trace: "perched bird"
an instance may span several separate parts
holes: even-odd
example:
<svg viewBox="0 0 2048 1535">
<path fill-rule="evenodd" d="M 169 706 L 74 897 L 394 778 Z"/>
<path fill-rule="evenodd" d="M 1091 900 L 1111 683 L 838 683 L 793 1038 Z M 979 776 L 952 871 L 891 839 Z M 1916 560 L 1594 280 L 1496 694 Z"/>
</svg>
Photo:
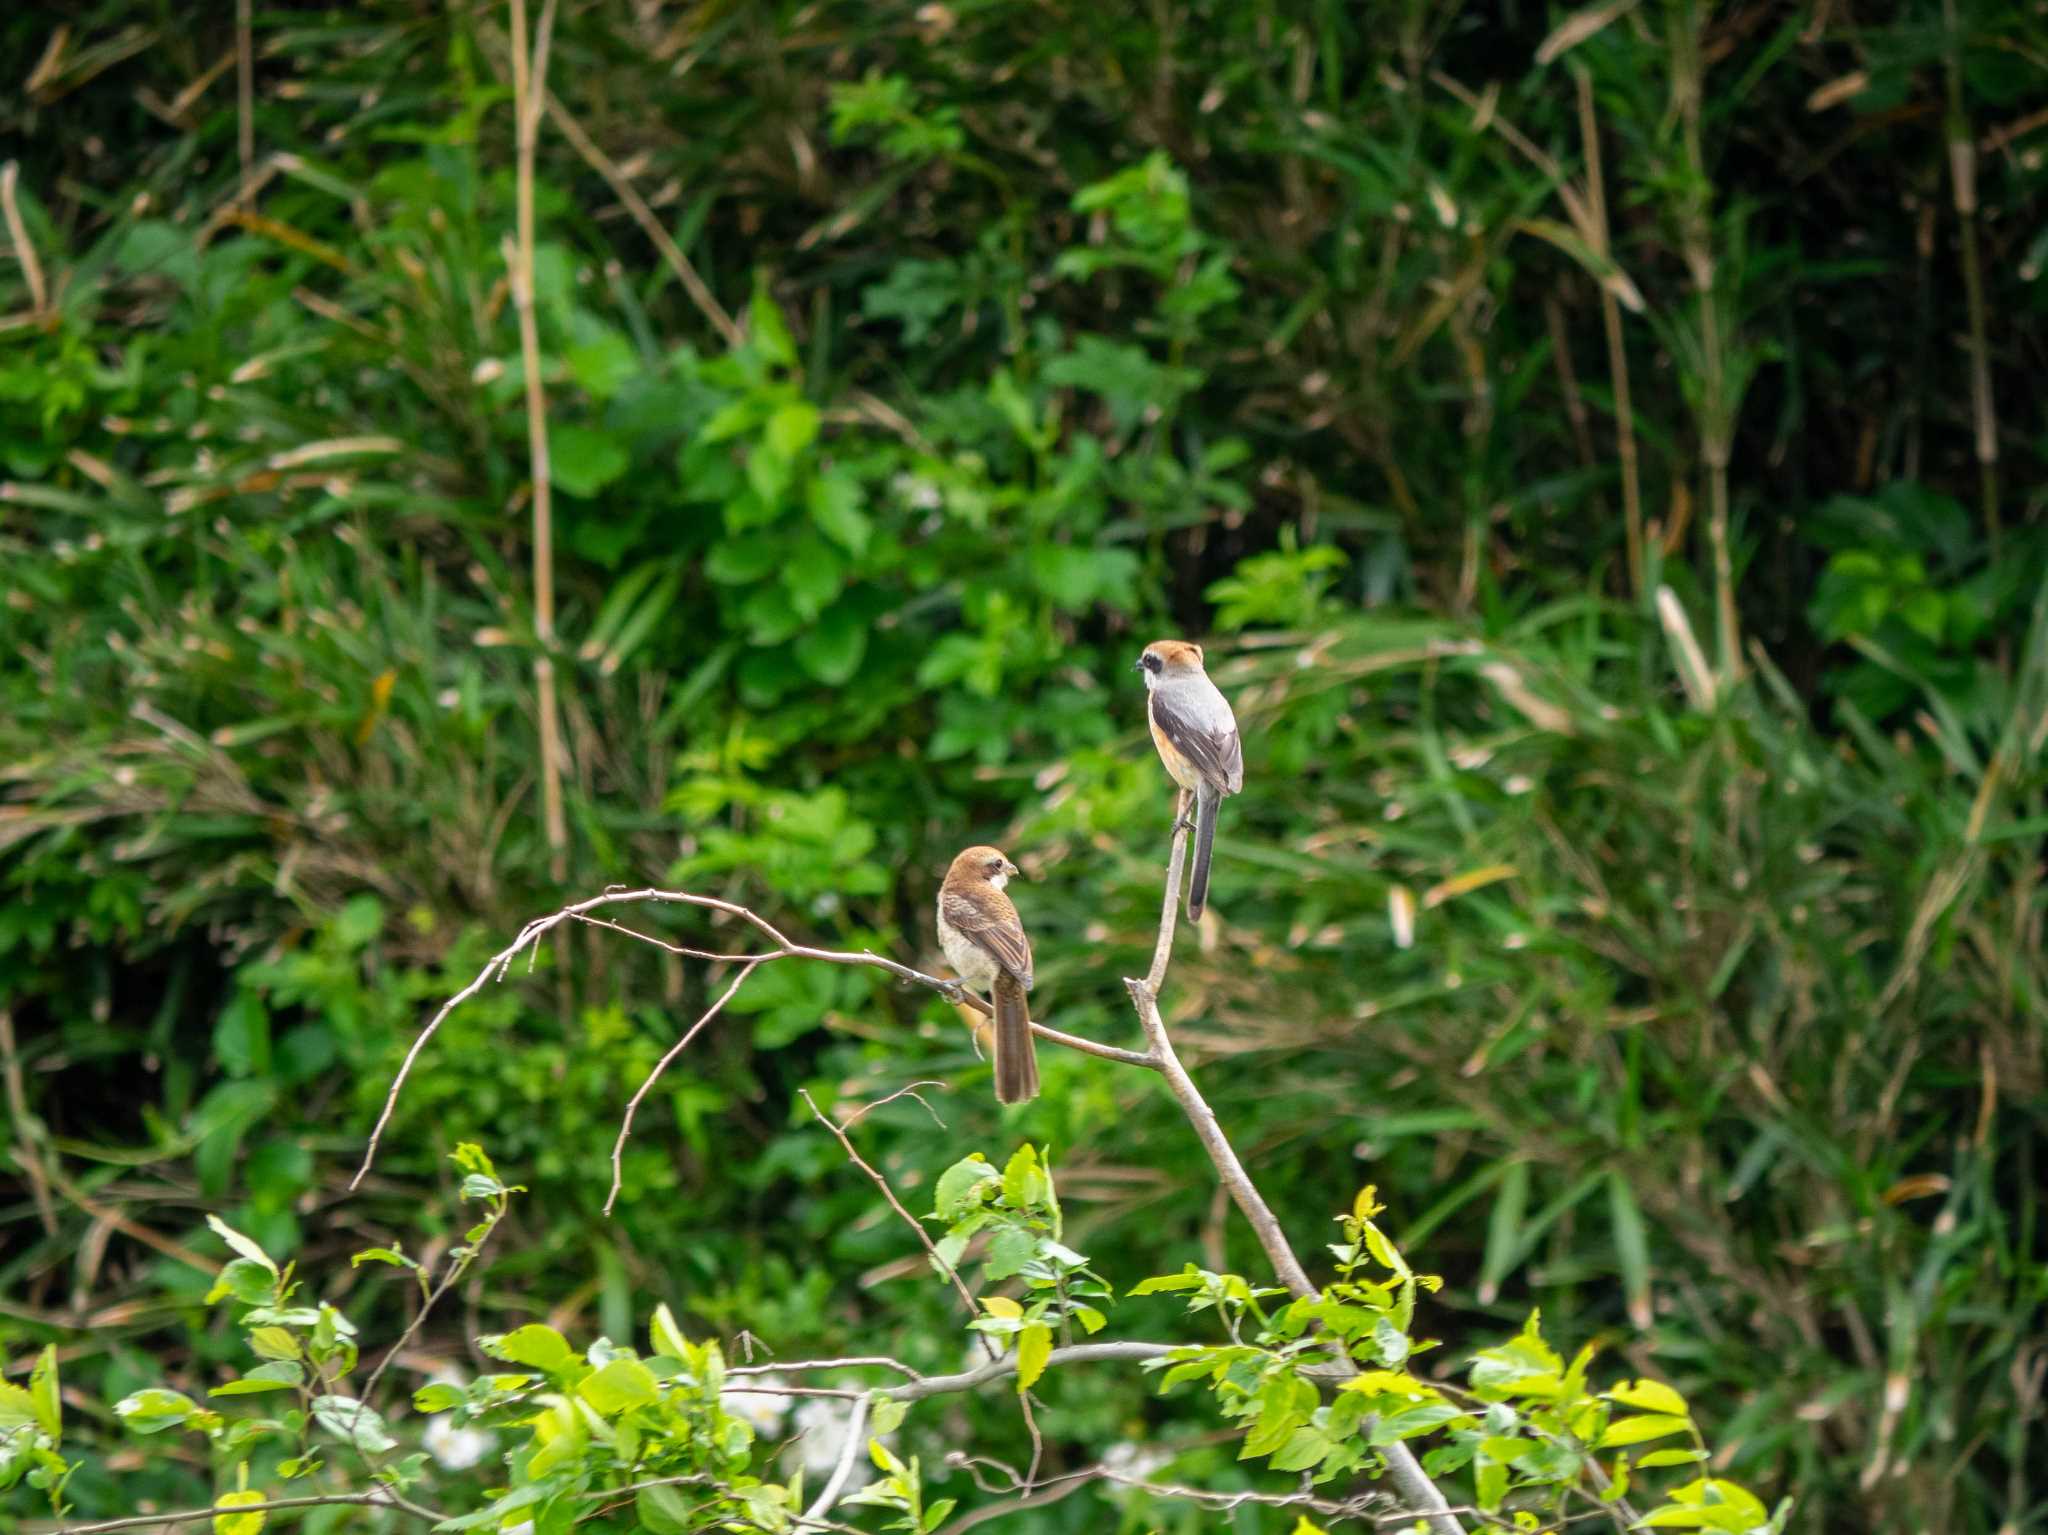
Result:
<svg viewBox="0 0 2048 1535">
<path fill-rule="evenodd" d="M 937 930 L 946 958 L 963 980 L 990 993 L 994 1012 L 994 1069 L 996 1098 L 1005 1105 L 1030 1101 L 1040 1090 L 1026 995 L 1033 985 L 1033 961 L 1029 942 L 1018 914 L 1004 887 L 1019 870 L 997 848 L 975 845 L 956 855 L 943 881 L 937 903 Z"/>
<path fill-rule="evenodd" d="M 1147 646 L 1136 665 L 1143 672 L 1148 692 L 1148 720 L 1159 755 L 1173 780 L 1195 797 L 1195 854 L 1187 892 L 1188 919 L 1199 920 L 1205 907 L 1214 836 L 1221 799 L 1241 791 L 1243 780 L 1242 746 L 1234 716 L 1228 702 L 1205 674 L 1201 647 L 1184 641 L 1160 640 Z"/>
</svg>

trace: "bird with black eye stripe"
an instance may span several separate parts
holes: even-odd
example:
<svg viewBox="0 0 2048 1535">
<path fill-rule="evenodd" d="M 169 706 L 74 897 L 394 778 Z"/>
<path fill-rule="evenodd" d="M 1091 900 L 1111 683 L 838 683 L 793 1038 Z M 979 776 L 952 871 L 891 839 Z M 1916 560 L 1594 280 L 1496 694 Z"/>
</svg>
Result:
<svg viewBox="0 0 2048 1535">
<path fill-rule="evenodd" d="M 1221 800 L 1240 791 L 1243 783 L 1242 745 L 1231 705 L 1205 674 L 1202 648 L 1190 642 L 1163 639 L 1147 646 L 1135 666 L 1144 676 L 1148 692 L 1148 722 L 1159 756 L 1173 780 L 1195 798 L 1195 847 L 1187 894 L 1187 915 L 1191 921 L 1199 920 L 1205 907 L 1214 837 Z"/>
</svg>

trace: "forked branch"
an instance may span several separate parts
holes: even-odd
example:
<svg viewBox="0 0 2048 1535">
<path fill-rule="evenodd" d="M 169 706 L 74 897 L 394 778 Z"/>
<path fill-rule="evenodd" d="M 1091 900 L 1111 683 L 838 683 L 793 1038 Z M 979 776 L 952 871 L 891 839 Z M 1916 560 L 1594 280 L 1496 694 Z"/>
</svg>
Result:
<svg viewBox="0 0 2048 1535">
<path fill-rule="evenodd" d="M 366 1174 L 409 1072 L 424 1046 L 453 1010 L 495 979 L 503 979 L 519 955 L 533 951 L 547 934 L 568 920 L 603 927 L 676 954 L 742 968 L 654 1068 L 627 1108 L 613 1155 L 613 1197 L 618 1193 L 623 1146 L 636 1108 L 671 1061 L 715 1019 L 752 973 L 762 965 L 788 959 L 874 967 L 988 1015 L 991 1007 L 971 990 L 877 954 L 821 949 L 795 942 L 755 911 L 714 897 L 651 888 L 609 891 L 531 922 L 468 986 L 444 1003 L 413 1042 L 392 1085 L 351 1188 Z M 1125 980 L 1147 1048 L 1131 1051 L 1033 1023 L 1037 1037 L 1117 1063 L 1157 1071 L 1185 1115 L 1233 1202 L 1249 1223 L 1279 1280 L 1296 1297 L 1316 1297 L 1317 1289 L 1172 1044 L 1159 1004 L 1171 957 L 1190 825 L 1178 818 L 1168 859 L 1160 922 L 1147 975 Z M 758 952 L 734 953 L 683 947 L 593 914 L 603 907 L 641 902 L 690 906 L 738 919 L 766 942 Z M 1435 1535 L 1463 1535 L 1462 1526 L 1443 1495 L 1404 1444 L 1396 1443 L 1383 1448 L 1391 1482 L 1410 1511 L 1427 1518 Z M 910 1381 L 878 1393 L 908 1401 L 990 1380 L 1016 1368 L 1013 1358 L 998 1359 L 962 1376 Z M 1053 1351 L 1054 1361 L 1152 1357 L 1159 1344 L 1100 1344 Z M 805 1519 L 822 1519 L 835 1500 L 822 1496 Z"/>
</svg>

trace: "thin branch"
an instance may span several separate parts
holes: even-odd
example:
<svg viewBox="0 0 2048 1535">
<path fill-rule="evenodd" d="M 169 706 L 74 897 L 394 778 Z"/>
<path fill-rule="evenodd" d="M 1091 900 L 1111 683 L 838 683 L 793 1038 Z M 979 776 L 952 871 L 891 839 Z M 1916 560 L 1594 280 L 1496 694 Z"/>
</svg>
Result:
<svg viewBox="0 0 2048 1535">
<path fill-rule="evenodd" d="M 805 1511 L 799 1522 L 807 1525 L 824 1521 L 846 1488 L 857 1456 L 865 1449 L 867 1420 L 870 1407 L 870 1398 L 864 1394 L 855 1403 L 845 1429 L 845 1440 L 830 1478 L 818 1496 Z"/>
<path fill-rule="evenodd" d="M 104 1535 L 115 1531 L 194 1522 L 222 1517 L 325 1506 L 363 1506 L 394 1509 L 429 1523 L 439 1523 L 445 1516 L 406 1500 L 386 1488 L 371 1492 L 320 1495 L 227 1506 L 216 1505 L 197 1509 L 125 1517 L 107 1521 L 59 1527 L 52 1535 Z"/>
<path fill-rule="evenodd" d="M 730 1367 L 725 1372 L 728 1377 L 750 1376 L 760 1374 L 784 1374 L 847 1368 L 885 1368 L 896 1372 L 913 1381 L 926 1379 L 922 1373 L 888 1356 L 849 1356 L 837 1358 Z"/>
<path fill-rule="evenodd" d="M 426 1295 L 418 1312 L 369 1377 L 360 1393 L 358 1414 L 351 1416 L 351 1443 L 354 1443 L 353 1427 L 361 1412 L 372 1408 L 376 1389 L 393 1362 L 407 1349 L 424 1324 L 427 1317 L 471 1268 L 503 1217 L 505 1195 L 496 1196 L 498 1209 L 486 1219 L 481 1236 L 458 1251 L 460 1256 L 450 1263 L 439 1285 Z"/>
<path fill-rule="evenodd" d="M 556 0 L 544 0 L 530 57 L 527 42 L 526 0 L 510 0 L 516 140 L 516 236 L 506 242 L 505 254 L 520 335 L 526 399 L 532 497 L 532 552 L 536 653 L 534 663 L 539 721 L 544 824 L 553 878 L 567 878 L 567 832 L 561 786 L 562 762 L 554 666 L 554 593 L 552 547 L 552 493 L 546 400 L 543 386 L 534 290 L 535 253 L 534 164 Z"/>
<path fill-rule="evenodd" d="M 1169 856 L 1159 935 L 1148 975 L 1125 981 L 1150 1048 L 1151 1057 L 1214 1164 L 1219 1178 L 1252 1228 L 1281 1282 L 1296 1296 L 1310 1298 L 1320 1294 L 1293 1251 L 1280 1224 L 1249 1177 L 1209 1106 L 1179 1059 L 1159 1011 L 1158 997 L 1169 963 L 1189 827 L 1184 815 L 1178 817 Z M 1442 1494 L 1406 1446 L 1397 1442 L 1382 1449 L 1391 1479 L 1414 1511 L 1426 1515 L 1437 1535 L 1464 1535 Z"/>
<path fill-rule="evenodd" d="M 596 144 L 559 99 L 551 95 L 545 99 L 548 116 L 581 157 L 605 180 L 678 278 L 688 296 L 730 347 L 738 347 L 744 343 L 744 334 L 710 290 L 687 257 L 622 170 Z"/>
<path fill-rule="evenodd" d="M 610 905 L 646 902 L 683 905 L 723 913 L 746 922 L 776 946 L 773 955 L 735 957 L 760 964 L 787 958 L 878 968 L 903 981 L 920 985 L 987 1015 L 990 1005 L 968 989 L 874 953 L 833 951 L 797 944 L 752 910 L 721 899 L 684 892 L 647 888 L 635 890 L 612 889 L 530 922 L 509 945 L 492 958 L 469 984 L 443 1003 L 411 1045 L 392 1084 L 366 1146 L 364 1158 L 349 1187 L 356 1188 L 369 1171 L 404 1086 L 422 1050 L 455 1009 L 478 994 L 493 979 L 503 980 L 514 962 L 564 921 L 587 920 L 585 913 Z M 1151 1066 L 1150 1056 L 1033 1023 L 1033 1034 L 1050 1042 L 1127 1065 Z"/>
<path fill-rule="evenodd" d="M 609 1216 L 622 1186 L 622 1157 L 634 1117 L 641 1102 L 673 1061 L 709 1023 L 714 1020 L 763 960 L 754 960 L 744 965 L 727 988 L 659 1060 L 633 1095 L 626 1107 L 612 1152 L 612 1182 L 603 1210 Z"/>
<path fill-rule="evenodd" d="M 891 1207 L 914 1232 L 938 1269 L 953 1285 L 970 1318 L 978 1318 L 983 1312 L 955 1268 L 940 1254 L 925 1228 L 901 1203 L 883 1175 L 861 1157 L 842 1127 L 821 1111 L 807 1090 L 799 1088 L 799 1095 L 816 1118 L 838 1139 L 850 1161 L 876 1184 Z M 992 1350 L 994 1346 L 984 1333 L 982 1339 L 984 1346 Z"/>
<path fill-rule="evenodd" d="M 1177 821 L 1169 858 L 1160 926 L 1151 967 L 1144 979 L 1125 979 L 1150 1049 L 1151 1062 L 1163 1077 L 1210 1157 L 1225 1188 L 1251 1226 L 1276 1273 L 1294 1295 L 1312 1298 L 1318 1294 L 1273 1214 L 1254 1185 L 1205 1100 L 1179 1060 L 1157 1005 L 1170 958 L 1189 829 L 1184 817 Z"/>
<path fill-rule="evenodd" d="M 878 1389 L 875 1394 L 908 1404 L 930 1397 L 967 1391 L 1014 1374 L 1018 1364 L 1013 1351 L 972 1370 L 950 1375 L 926 1377 L 897 1386 Z M 1047 1370 L 1055 1365 L 1093 1362 L 1143 1360 L 1167 1356 L 1190 1345 L 1125 1340 L 1114 1342 L 1072 1345 L 1053 1349 L 1047 1357 Z"/>
</svg>

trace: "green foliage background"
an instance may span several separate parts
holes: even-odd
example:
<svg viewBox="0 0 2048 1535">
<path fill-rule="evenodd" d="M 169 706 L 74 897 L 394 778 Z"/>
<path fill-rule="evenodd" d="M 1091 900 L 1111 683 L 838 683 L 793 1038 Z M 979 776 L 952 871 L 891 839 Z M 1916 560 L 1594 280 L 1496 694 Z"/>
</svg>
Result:
<svg viewBox="0 0 2048 1535">
<path fill-rule="evenodd" d="M 205 1210 L 337 1281 L 395 1335 L 404 1289 L 337 1259 L 395 1233 L 416 1251 L 460 1228 L 446 1152 L 472 1138 L 526 1186 L 473 1310 L 628 1337 L 662 1301 L 699 1334 L 749 1332 L 789 1357 L 890 1347 L 942 1369 L 959 1358 L 946 1298 L 794 1092 L 853 1103 L 938 1077 L 943 1130 L 905 1100 L 861 1122 L 868 1157 L 914 1191 L 967 1150 L 1027 1137 L 1054 1148 L 1072 1241 L 1117 1287 L 1200 1260 L 1258 1268 L 1170 1102 L 1150 1078 L 1047 1050 L 1043 1099 L 1001 1123 L 955 1014 L 866 971 L 770 966 L 668 1076 L 639 1119 L 617 1218 L 600 1216 L 621 1104 L 718 981 L 703 968 L 587 928 L 457 1013 L 422 1063 L 364 1192 L 343 1189 L 413 1029 L 528 918 L 612 883 L 666 883 L 747 903 L 808 940 L 938 964 L 927 907 L 951 852 L 989 839 L 1021 863 L 1047 1021 L 1120 1042 L 1153 921 L 1171 803 L 1142 734 L 1135 651 L 1161 632 L 1201 634 L 1247 733 L 1247 789 L 1225 815 L 1210 923 L 1178 957 L 1170 1023 L 1301 1251 L 1360 1183 L 1377 1183 L 1410 1256 L 1449 1281 L 1422 1321 L 1454 1357 L 1515 1332 L 1527 1311 L 1685 1389 L 1727 1468 L 1824 1530 L 2019 1530 L 2043 1515 L 2042 893 L 2048 641 L 2041 614 L 2047 30 L 2022 6 L 1601 6 L 1577 19 L 1525 4 L 575 4 L 559 18 L 541 136 L 536 296 L 549 400 L 569 855 L 553 871 L 539 808 L 527 434 L 502 245 L 514 219 L 507 37 L 490 5 L 256 8 L 251 197 L 241 205 L 232 8 L 106 0 L 0 20 L 19 219 L 41 269 L 0 265 L 0 978 L 11 1132 L 0 1334 L 10 1361 L 54 1340 L 80 1401 L 106 1403 L 163 1373 L 201 1386 L 238 1341 L 198 1304 L 223 1253 Z M 1182 1404 L 1055 1382 L 1043 1421 L 1055 1458 L 1173 1433 Z M 83 1514 L 202 1495 L 205 1465 L 78 1476 Z M 1017 1529 L 1207 1528 L 1205 1513 L 1076 1499 L 1013 1520 Z M 733 937 L 683 913 L 632 919 L 684 944 Z M 681 259 L 657 251 L 612 184 L 634 186 Z M 1014 1412 L 963 1404 L 981 1437 L 1015 1442 Z"/>
</svg>

